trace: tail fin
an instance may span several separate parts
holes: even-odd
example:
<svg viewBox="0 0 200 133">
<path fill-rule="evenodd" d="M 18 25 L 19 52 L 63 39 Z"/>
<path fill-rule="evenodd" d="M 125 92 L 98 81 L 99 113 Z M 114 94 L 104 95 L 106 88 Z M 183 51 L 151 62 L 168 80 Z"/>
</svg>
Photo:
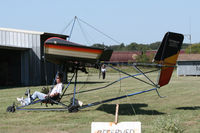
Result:
<svg viewBox="0 0 200 133">
<path fill-rule="evenodd" d="M 167 32 L 164 37 L 160 46 L 154 58 L 154 62 L 155 62 L 162 65 L 161 68 L 160 76 L 158 82 L 158 84 L 160 87 L 165 85 L 168 84 L 172 75 L 174 67 L 176 64 L 177 59 L 183 42 L 184 36 L 181 34 L 169 32 Z"/>
</svg>

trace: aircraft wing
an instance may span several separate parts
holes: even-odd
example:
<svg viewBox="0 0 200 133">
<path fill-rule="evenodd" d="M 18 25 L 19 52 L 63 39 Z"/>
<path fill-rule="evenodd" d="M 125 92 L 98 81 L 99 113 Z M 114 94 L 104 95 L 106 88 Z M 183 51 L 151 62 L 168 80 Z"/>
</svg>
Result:
<svg viewBox="0 0 200 133">
<path fill-rule="evenodd" d="M 44 44 L 44 51 L 46 60 L 50 62 L 58 64 L 62 64 L 70 62 L 78 62 L 82 64 L 92 63 L 96 63 L 100 61 L 109 61 L 113 51 L 108 49 L 99 48 L 82 45 L 65 40 L 57 37 L 53 37 L 48 39 L 47 39 Z"/>
</svg>

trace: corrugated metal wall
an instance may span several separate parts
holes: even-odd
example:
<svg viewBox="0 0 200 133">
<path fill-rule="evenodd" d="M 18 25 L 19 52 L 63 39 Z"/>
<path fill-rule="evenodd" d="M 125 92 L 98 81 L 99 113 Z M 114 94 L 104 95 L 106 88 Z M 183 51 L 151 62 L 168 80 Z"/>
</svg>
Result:
<svg viewBox="0 0 200 133">
<path fill-rule="evenodd" d="M 4 28 L 0 28 L 0 49 L 10 51 L 14 50 L 20 52 L 21 59 L 17 58 L 22 63 L 19 65 L 17 65 L 21 67 L 21 76 L 20 74 L 21 80 L 21 85 L 39 85 L 44 84 L 46 83 L 45 79 L 45 75 L 44 62 L 42 58 L 43 54 L 43 47 L 44 41 L 50 37 L 60 37 L 64 39 L 68 38 L 66 37 L 68 36 L 64 35 L 49 33 L 31 31 L 21 30 L 12 29 Z M 48 80 L 47 83 L 52 83 L 52 81 L 56 73 L 57 65 L 50 63 L 46 63 L 46 67 Z M 12 61 L 12 52 L 8 52 L 11 54 L 8 59 Z M 1 60 L 4 57 L 0 57 Z M 7 65 L 9 63 L 5 61 Z M 3 77 L 1 74 L 0 80 L 2 76 Z M 0 68 L 3 70 L 1 66 Z"/>
<path fill-rule="evenodd" d="M 44 33 L 42 32 L 35 32 L 19 30 L 9 29 L 4 28 L 0 28 L 0 45 L 3 46 L 24 48 L 37 48 L 39 46 L 40 48 L 40 35 Z M 34 49 L 34 51 L 38 51 L 35 49 Z"/>
<path fill-rule="evenodd" d="M 177 68 L 177 75 L 180 76 L 196 76 L 200 75 L 200 61 L 178 61 L 177 64 L 178 65 Z"/>
<path fill-rule="evenodd" d="M 4 28 L 0 28 L 0 49 L 4 50 L 4 49 L 9 53 L 9 61 L 11 60 L 12 62 L 12 50 L 19 51 L 20 55 L 18 58 L 16 59 L 21 61 L 21 64 L 17 66 L 21 66 L 21 76 L 20 74 L 21 80 L 21 85 L 26 85 L 24 86 L 31 85 L 39 85 L 44 84 L 46 83 L 45 79 L 45 75 L 44 62 L 42 58 L 43 54 L 43 47 L 44 41 L 50 37 L 60 37 L 64 39 L 68 38 L 66 37 L 68 36 L 64 35 L 49 33 L 31 31 L 21 30 L 12 29 Z M 46 63 L 46 67 L 48 80 L 47 83 L 52 83 L 52 81 L 56 73 L 58 66 L 54 64 L 50 63 Z M 4 60 L 5 63 L 8 64 L 9 63 Z M 0 79 L 3 77 L 1 74 Z M 4 57 L 0 57 L 1 60 Z M 3 70 L 2 66 L 0 68 Z M 20 59 L 19 58 L 21 55 Z"/>
<path fill-rule="evenodd" d="M 18 30 L 10 29 L 0 28 L 0 46 L 6 48 L 11 49 L 15 49 L 21 50 L 21 77 L 22 85 L 36 85 L 40 84 L 41 78 L 40 73 L 41 75 L 41 67 L 40 62 L 41 56 L 40 45 L 41 47 L 40 35 L 44 33 L 42 32 L 37 32 Z"/>
</svg>

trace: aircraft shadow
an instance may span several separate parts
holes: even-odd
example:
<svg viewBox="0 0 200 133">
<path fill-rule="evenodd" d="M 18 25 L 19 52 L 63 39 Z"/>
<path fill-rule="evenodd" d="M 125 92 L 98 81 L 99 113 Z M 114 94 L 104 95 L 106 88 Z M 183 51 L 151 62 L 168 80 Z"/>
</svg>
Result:
<svg viewBox="0 0 200 133">
<path fill-rule="evenodd" d="M 135 103 L 133 104 L 121 104 L 119 105 L 119 109 L 118 114 L 121 115 L 164 115 L 165 113 L 157 111 L 158 110 L 145 110 L 141 108 L 148 107 L 148 104 Z M 114 104 L 104 104 L 100 106 L 96 109 L 98 110 L 106 112 L 110 114 L 111 114 L 115 115 L 115 111 L 116 105 Z"/>
<path fill-rule="evenodd" d="M 200 106 L 192 106 L 190 107 L 179 107 L 175 109 L 182 110 L 200 110 Z"/>
</svg>

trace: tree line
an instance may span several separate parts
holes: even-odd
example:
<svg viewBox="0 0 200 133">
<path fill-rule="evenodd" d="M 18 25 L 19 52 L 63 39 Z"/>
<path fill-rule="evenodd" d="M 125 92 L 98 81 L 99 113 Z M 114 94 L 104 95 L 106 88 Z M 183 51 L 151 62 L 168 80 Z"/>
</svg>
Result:
<svg viewBox="0 0 200 133">
<path fill-rule="evenodd" d="M 105 46 L 107 45 L 101 44 L 96 44 L 92 45 L 95 47 L 104 48 L 109 48 L 114 50 L 115 51 L 139 51 L 140 53 L 136 58 L 136 62 L 151 62 L 155 55 L 153 53 L 149 55 L 146 54 L 146 51 L 149 50 L 157 50 L 159 47 L 161 42 L 157 42 L 149 44 L 140 44 L 133 42 L 135 43 L 130 43 L 129 45 L 125 45 L 124 43 L 117 45 Z M 182 50 L 186 51 L 184 52 L 189 54 L 191 53 L 192 54 L 200 54 L 200 43 L 191 44 L 187 44 L 185 42 L 182 46 Z"/>
<path fill-rule="evenodd" d="M 118 45 L 112 45 L 108 46 L 104 44 L 93 44 L 94 47 L 105 48 L 109 48 L 114 50 L 115 51 L 140 51 L 144 52 L 148 50 L 157 50 L 159 47 L 161 42 L 157 42 L 149 44 L 139 44 L 134 42 L 132 43 L 131 43 L 127 45 L 126 45 L 123 43 L 122 43 Z M 191 45 L 184 43 L 182 47 L 182 49 L 186 49 Z M 199 47 L 199 53 L 200 51 L 200 45 Z M 197 45 L 196 47 L 198 47 Z"/>
<path fill-rule="evenodd" d="M 196 43 L 191 45 L 190 45 L 185 49 L 185 53 L 199 54 L 200 54 L 200 43 Z"/>
</svg>

